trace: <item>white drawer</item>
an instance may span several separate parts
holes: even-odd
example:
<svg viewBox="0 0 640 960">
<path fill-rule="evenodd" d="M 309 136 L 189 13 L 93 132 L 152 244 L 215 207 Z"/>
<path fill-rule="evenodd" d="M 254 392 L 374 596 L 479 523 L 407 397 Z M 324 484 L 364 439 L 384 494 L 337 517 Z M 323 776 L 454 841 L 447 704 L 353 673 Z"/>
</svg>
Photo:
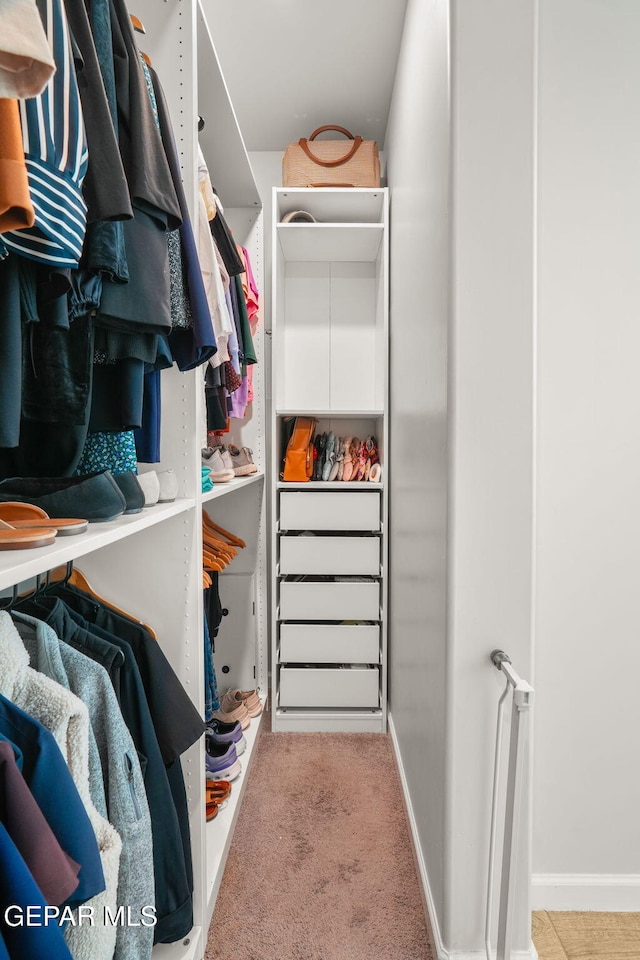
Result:
<svg viewBox="0 0 640 960">
<path fill-rule="evenodd" d="M 280 574 L 285 575 L 289 574 L 380 575 L 380 542 L 378 537 L 293 536 L 281 536 L 280 541 Z"/>
<path fill-rule="evenodd" d="M 354 581 L 342 582 L 318 582 L 310 581 L 296 582 L 280 581 L 280 620 L 378 620 L 380 615 L 380 584 L 375 581 L 358 582 Z"/>
<path fill-rule="evenodd" d="M 376 531 L 380 530 L 380 496 L 378 491 L 364 492 L 342 492 L 333 490 L 328 492 L 304 491 L 289 491 L 280 493 L 280 530 L 323 530 Z"/>
<path fill-rule="evenodd" d="M 281 623 L 280 628 L 280 661 L 294 663 L 376 663 L 380 661 L 379 642 L 379 624 L 323 624 Z"/>
<path fill-rule="evenodd" d="M 280 667 L 279 703 L 281 707 L 359 708 L 375 708 L 379 706 L 379 667 L 358 666 L 344 669 L 338 667 L 320 668 L 314 667 L 308 668 Z"/>
</svg>

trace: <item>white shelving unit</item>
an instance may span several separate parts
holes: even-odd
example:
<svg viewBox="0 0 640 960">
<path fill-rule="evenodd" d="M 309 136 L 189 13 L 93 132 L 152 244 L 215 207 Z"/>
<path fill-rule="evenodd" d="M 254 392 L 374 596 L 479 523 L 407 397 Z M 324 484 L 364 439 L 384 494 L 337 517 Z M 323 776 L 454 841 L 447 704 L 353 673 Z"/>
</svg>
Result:
<svg viewBox="0 0 640 960">
<path fill-rule="evenodd" d="M 386 540 L 388 501 L 386 474 L 388 387 L 388 201 L 387 190 L 293 189 L 275 189 L 273 201 L 272 378 L 274 394 L 272 472 L 273 520 L 272 543 L 272 713 L 274 730 L 386 731 L 387 581 L 388 552 Z M 333 431 L 336 437 L 376 436 L 383 473 L 381 482 L 286 482 L 281 479 L 285 420 L 298 415 L 313 416 L 318 422 L 316 433 Z M 284 213 L 301 209 L 314 215 L 316 223 L 281 223 Z"/>
<path fill-rule="evenodd" d="M 254 339 L 259 364 L 254 369 L 254 401 L 244 422 L 235 422 L 229 441 L 252 447 L 259 473 L 218 486 L 203 496 L 200 487 L 200 450 L 203 440 L 202 369 L 182 374 L 175 368 L 163 373 L 162 462 L 153 469 L 175 469 L 178 482 L 178 499 L 105 524 L 90 524 L 87 534 L 59 539 L 47 548 L 0 553 L 0 590 L 7 591 L 72 560 L 77 563 L 97 591 L 155 628 L 160 644 L 196 707 L 204 714 L 203 610 L 202 599 L 202 509 L 221 525 L 244 539 L 247 545 L 220 576 L 220 597 L 229 610 L 216 641 L 215 663 L 219 686 L 257 687 L 264 703 L 268 687 L 268 625 L 264 599 L 268 593 L 264 525 L 265 434 L 264 399 L 265 376 L 263 330 Z M 237 120 L 220 67 L 205 13 L 198 0 L 136 0 L 135 11 L 147 30 L 138 44 L 149 56 L 161 80 L 170 108 L 192 219 L 197 208 L 197 116 L 206 119 L 200 142 L 235 238 L 248 249 L 260 291 L 264 294 L 261 202 Z M 155 946 L 153 960 L 201 960 L 230 843 L 259 730 L 259 719 L 249 727 L 241 777 L 237 780 L 228 806 L 211 824 L 205 821 L 204 778 L 204 737 L 182 757 L 189 806 L 194 875 L 194 928 L 181 942 Z"/>
</svg>

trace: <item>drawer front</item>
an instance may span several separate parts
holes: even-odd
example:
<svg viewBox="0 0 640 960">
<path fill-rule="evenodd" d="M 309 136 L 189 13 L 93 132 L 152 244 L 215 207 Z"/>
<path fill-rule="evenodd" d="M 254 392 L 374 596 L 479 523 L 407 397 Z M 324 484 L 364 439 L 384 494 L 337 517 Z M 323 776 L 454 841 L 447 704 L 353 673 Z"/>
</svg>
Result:
<svg viewBox="0 0 640 960">
<path fill-rule="evenodd" d="M 380 575 L 380 542 L 378 537 L 281 536 L 280 541 L 280 574 L 285 575 L 289 574 Z"/>
<path fill-rule="evenodd" d="M 287 620 L 378 620 L 380 615 L 380 587 L 378 582 L 291 582 L 281 581 L 280 586 L 280 619 Z"/>
<path fill-rule="evenodd" d="M 378 667 L 332 668 L 303 668 L 281 667 L 280 671 L 279 702 L 280 707 L 356 708 L 377 708 L 379 704 L 379 671 Z"/>
<path fill-rule="evenodd" d="M 379 642 L 380 627 L 376 624 L 317 624 L 283 623 L 280 627 L 280 662 L 300 663 L 376 663 L 380 661 Z"/>
<path fill-rule="evenodd" d="M 364 492 L 358 491 L 349 493 L 337 491 L 318 492 L 312 491 L 290 491 L 280 493 L 280 529 L 285 530 L 323 530 L 378 531 L 380 527 L 380 496 L 378 491 Z"/>
</svg>

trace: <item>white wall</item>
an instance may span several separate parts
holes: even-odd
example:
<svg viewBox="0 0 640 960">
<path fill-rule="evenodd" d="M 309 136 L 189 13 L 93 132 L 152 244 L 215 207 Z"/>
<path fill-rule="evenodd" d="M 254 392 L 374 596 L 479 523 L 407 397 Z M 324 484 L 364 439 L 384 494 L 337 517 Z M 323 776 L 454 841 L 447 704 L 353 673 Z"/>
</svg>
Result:
<svg viewBox="0 0 640 960">
<path fill-rule="evenodd" d="M 537 537 L 536 740 L 534 830 L 534 906 L 554 909 L 637 909 L 640 901 L 640 693 L 640 372 L 640 4 L 633 0 L 540 0 L 540 224 L 538 522 Z"/>
<path fill-rule="evenodd" d="M 427 865 L 435 915 L 442 917 L 444 902 L 444 835 L 447 476 L 447 339 L 449 300 L 449 101 L 448 78 L 448 0 L 428 3 L 409 2 L 385 145 L 391 200 L 390 262 L 391 288 L 390 621 L 389 671 L 390 711 L 413 808 L 422 854 Z"/>
<path fill-rule="evenodd" d="M 535 11 L 535 0 L 454 0 L 452 7 L 453 168 L 453 249 L 450 414 L 451 458 L 449 618 L 447 672 L 447 881 L 444 935 L 449 948 L 461 952 L 481 949 L 488 839 L 493 738 L 499 677 L 489 665 L 488 656 L 494 646 L 505 648 L 521 676 L 530 677 L 532 658 L 533 432 L 533 347 L 535 307 Z M 527 887 L 529 863 L 526 822 L 520 838 L 520 894 L 515 947 L 526 950 L 530 942 Z"/>
<path fill-rule="evenodd" d="M 392 192 L 391 271 L 392 385 L 391 649 L 391 710 L 428 886 L 437 947 L 441 957 L 479 957 L 482 949 L 495 716 L 500 679 L 488 660 L 493 647 L 504 646 L 524 677 L 530 674 L 533 519 L 533 382 L 534 270 L 535 6 L 533 0 L 413 0 L 409 5 L 385 149 Z M 525 803 L 515 948 L 529 951 L 527 807 Z M 449 18 L 451 13 L 451 98 L 449 91 Z"/>
</svg>

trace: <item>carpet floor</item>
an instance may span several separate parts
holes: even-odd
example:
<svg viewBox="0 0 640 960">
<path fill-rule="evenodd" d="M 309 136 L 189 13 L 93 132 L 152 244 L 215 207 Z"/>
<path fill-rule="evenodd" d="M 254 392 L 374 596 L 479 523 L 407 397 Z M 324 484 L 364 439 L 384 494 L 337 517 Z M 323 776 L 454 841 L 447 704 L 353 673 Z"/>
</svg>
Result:
<svg viewBox="0 0 640 960">
<path fill-rule="evenodd" d="M 208 937 L 206 960 L 435 960 L 425 917 L 395 759 L 389 736 L 370 734 L 319 734 L 273 733 L 262 732 L 239 816 Z"/>
<path fill-rule="evenodd" d="M 554 912 L 541 911 L 533 913 L 532 935 L 540 960 L 638 960 L 640 956 L 640 913 L 582 912 Z"/>
</svg>

